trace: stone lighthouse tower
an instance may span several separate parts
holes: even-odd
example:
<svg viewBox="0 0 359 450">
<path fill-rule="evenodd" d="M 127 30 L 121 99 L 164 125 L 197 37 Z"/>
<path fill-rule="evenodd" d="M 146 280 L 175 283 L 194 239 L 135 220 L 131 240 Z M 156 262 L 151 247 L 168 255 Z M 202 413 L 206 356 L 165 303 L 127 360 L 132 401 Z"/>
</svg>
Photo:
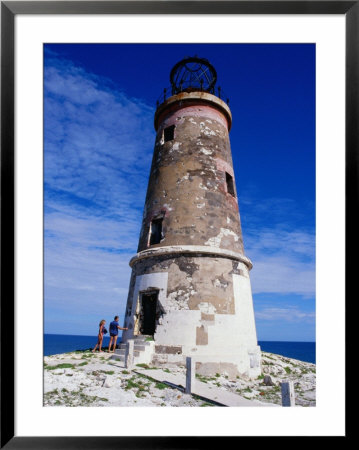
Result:
<svg viewBox="0 0 359 450">
<path fill-rule="evenodd" d="M 243 374 L 252 377 L 260 375 L 260 351 L 257 341 L 249 273 L 253 263 L 244 255 L 243 243 L 229 137 L 233 117 L 227 103 L 221 99 L 221 89 L 216 87 L 217 74 L 213 66 L 205 59 L 191 57 L 178 62 L 170 72 L 171 92 L 167 98 L 167 90 L 157 105 L 154 120 L 156 138 L 137 254 L 130 261 L 132 271 L 124 323 L 130 329 L 123 334 L 123 342 L 135 339 L 135 361 L 157 364 L 184 364 L 186 356 L 196 357 L 198 371 L 204 373 L 226 372 L 233 376 Z"/>
</svg>

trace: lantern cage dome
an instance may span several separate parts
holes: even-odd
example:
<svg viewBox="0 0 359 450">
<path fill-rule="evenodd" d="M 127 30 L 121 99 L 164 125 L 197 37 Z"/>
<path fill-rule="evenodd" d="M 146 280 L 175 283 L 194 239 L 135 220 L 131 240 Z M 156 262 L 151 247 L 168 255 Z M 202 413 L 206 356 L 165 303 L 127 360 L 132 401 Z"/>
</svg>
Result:
<svg viewBox="0 0 359 450">
<path fill-rule="evenodd" d="M 167 100 L 171 96 L 184 92 L 192 92 L 203 91 L 217 96 L 228 104 L 229 104 L 229 100 L 222 88 L 220 86 L 216 86 L 217 78 L 217 72 L 211 63 L 207 59 L 195 56 L 191 57 L 187 57 L 178 62 L 172 69 L 170 73 L 170 82 L 171 86 L 163 89 L 163 92 L 158 99 L 156 103 L 157 107 Z"/>
<path fill-rule="evenodd" d="M 214 89 L 217 79 L 217 72 L 207 59 L 201 58 L 194 56 L 185 58 L 177 63 L 172 69 L 170 75 L 170 81 L 173 95 L 182 92 L 190 92 L 199 90 L 214 93 Z"/>
</svg>

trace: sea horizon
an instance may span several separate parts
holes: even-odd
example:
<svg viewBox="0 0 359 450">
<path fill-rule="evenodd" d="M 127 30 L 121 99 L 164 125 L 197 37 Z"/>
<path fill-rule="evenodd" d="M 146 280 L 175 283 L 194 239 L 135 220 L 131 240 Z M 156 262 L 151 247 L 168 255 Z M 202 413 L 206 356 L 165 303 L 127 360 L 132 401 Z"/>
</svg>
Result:
<svg viewBox="0 0 359 450">
<path fill-rule="evenodd" d="M 88 337 L 92 337 L 97 336 L 97 333 L 95 333 L 91 335 L 73 334 L 57 333 L 44 333 L 44 336 L 50 336 L 48 335 L 57 336 L 75 336 Z M 278 340 L 270 340 L 264 339 L 266 340 L 258 340 L 258 342 L 296 342 L 300 343 L 305 342 L 312 343 L 316 343 L 316 341 L 298 341 Z M 109 337 L 105 335 L 104 338 Z"/>
<path fill-rule="evenodd" d="M 97 334 L 91 335 L 58 334 L 54 333 L 45 333 L 44 336 L 44 347 L 43 345 L 44 356 L 48 356 L 56 354 L 66 353 L 79 350 L 87 350 L 94 347 L 97 341 Z M 286 357 L 308 362 L 316 364 L 316 354 L 315 356 L 316 345 L 316 341 L 300 341 L 258 340 L 258 344 L 261 348 L 262 351 L 281 355 Z M 107 347 L 109 342 L 109 336 L 104 336 L 103 347 Z M 118 337 L 117 343 L 121 343 L 121 336 Z"/>
</svg>

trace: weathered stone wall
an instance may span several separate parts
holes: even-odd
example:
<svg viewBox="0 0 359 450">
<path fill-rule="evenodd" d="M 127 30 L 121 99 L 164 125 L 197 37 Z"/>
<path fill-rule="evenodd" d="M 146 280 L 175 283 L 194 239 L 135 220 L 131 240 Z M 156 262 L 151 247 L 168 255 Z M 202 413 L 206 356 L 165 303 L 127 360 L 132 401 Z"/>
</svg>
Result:
<svg viewBox="0 0 359 450">
<path fill-rule="evenodd" d="M 205 245 L 229 249 L 243 253 L 243 246 L 237 199 L 227 191 L 226 172 L 234 178 L 227 124 L 223 115 L 217 110 L 207 105 L 184 106 L 179 110 L 169 114 L 162 121 L 158 129 L 146 200 L 138 251 L 146 250 L 149 246 L 149 236 L 151 219 L 163 213 L 163 240 L 152 246 L 183 245 Z M 164 143 L 163 130 L 171 125 L 175 125 L 173 140 Z"/>
<path fill-rule="evenodd" d="M 157 364 L 164 363 L 184 364 L 186 356 L 199 356 L 198 369 L 204 373 L 226 367 L 232 374 L 246 374 L 253 377 L 260 373 L 260 359 L 255 327 L 252 297 L 249 276 L 251 263 L 244 255 L 243 244 L 228 132 L 231 122 L 230 110 L 221 100 L 209 94 L 194 93 L 172 97 L 157 110 L 155 120 L 157 134 L 137 254 L 131 261 L 132 271 L 124 325 L 130 329 L 122 334 L 125 341 L 140 333 L 141 311 L 141 293 L 158 290 L 158 306 L 156 310 L 155 352 L 153 362 Z M 151 220 L 162 218 L 162 233 L 160 242 L 150 245 Z M 165 128 L 174 126 L 174 138 L 165 142 Z M 233 188 L 227 183 L 232 176 Z"/>
<path fill-rule="evenodd" d="M 133 268 L 133 276 L 130 289 L 125 325 L 130 330 L 124 333 L 124 340 L 131 338 L 139 331 L 137 325 L 140 308 L 141 292 L 157 289 L 159 293 L 160 313 L 157 320 L 155 339 L 155 363 L 175 363 L 184 364 L 186 356 L 215 355 L 218 363 L 234 364 L 239 373 L 247 373 L 250 365 L 250 352 L 257 353 L 257 341 L 248 269 L 244 263 L 226 258 L 202 256 L 198 255 L 173 257 L 166 255 L 155 259 L 150 258 L 138 261 Z M 203 372 L 214 365 L 202 365 Z M 258 363 L 253 369 L 259 374 Z"/>
</svg>

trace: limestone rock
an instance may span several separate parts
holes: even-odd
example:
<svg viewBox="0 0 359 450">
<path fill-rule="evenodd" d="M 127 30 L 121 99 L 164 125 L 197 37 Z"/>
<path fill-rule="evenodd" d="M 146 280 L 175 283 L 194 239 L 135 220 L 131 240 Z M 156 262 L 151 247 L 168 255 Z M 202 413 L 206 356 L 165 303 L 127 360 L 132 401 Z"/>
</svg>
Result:
<svg viewBox="0 0 359 450">
<path fill-rule="evenodd" d="M 273 386 L 274 384 L 270 376 L 268 375 L 266 375 L 263 380 L 263 384 L 267 386 Z"/>
</svg>

